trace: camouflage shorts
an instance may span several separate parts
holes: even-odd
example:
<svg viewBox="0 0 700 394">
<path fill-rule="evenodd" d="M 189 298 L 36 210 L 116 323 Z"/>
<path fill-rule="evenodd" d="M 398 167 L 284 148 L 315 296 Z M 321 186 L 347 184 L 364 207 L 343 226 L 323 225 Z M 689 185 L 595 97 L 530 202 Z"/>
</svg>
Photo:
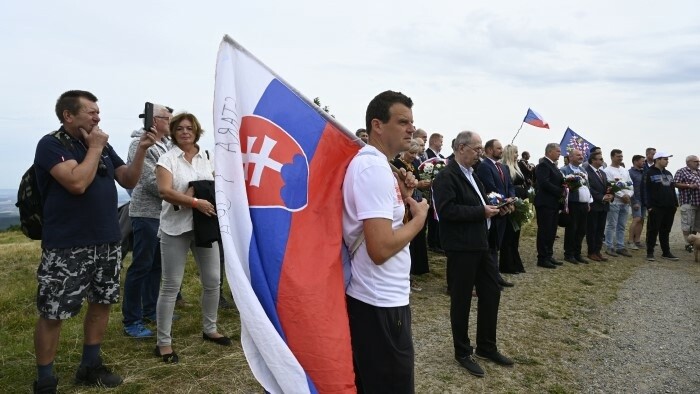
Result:
<svg viewBox="0 0 700 394">
<path fill-rule="evenodd" d="M 43 249 L 41 261 L 37 273 L 38 284 L 37 295 L 37 307 L 41 317 L 54 320 L 64 320 L 76 315 L 80 312 L 85 296 L 90 303 L 107 304 L 118 303 L 120 290 L 119 286 L 120 274 L 121 248 L 120 242 L 82 247 L 62 249 Z"/>
</svg>

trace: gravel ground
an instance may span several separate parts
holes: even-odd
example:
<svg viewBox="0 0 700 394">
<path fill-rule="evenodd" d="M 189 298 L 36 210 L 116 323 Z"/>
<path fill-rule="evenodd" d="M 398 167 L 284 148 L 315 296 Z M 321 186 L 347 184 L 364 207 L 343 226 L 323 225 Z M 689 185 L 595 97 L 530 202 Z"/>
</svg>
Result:
<svg viewBox="0 0 700 394">
<path fill-rule="evenodd" d="M 658 259 L 661 251 L 657 251 L 657 261 L 645 264 L 623 283 L 616 300 L 598 316 L 605 328 L 603 338 L 591 345 L 589 356 L 581 365 L 582 389 L 583 393 L 700 393 L 700 264 L 693 262 L 692 255 L 684 251 L 679 226 L 680 218 L 676 217 L 672 240 L 672 250 L 682 260 L 675 262 Z"/>
</svg>

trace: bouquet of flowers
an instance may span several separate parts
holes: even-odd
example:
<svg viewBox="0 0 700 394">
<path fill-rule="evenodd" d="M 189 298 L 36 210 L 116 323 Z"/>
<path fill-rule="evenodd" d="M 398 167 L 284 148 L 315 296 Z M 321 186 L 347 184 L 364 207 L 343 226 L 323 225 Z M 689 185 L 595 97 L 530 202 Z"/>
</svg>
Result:
<svg viewBox="0 0 700 394">
<path fill-rule="evenodd" d="M 585 184 L 585 175 L 582 173 L 578 173 L 574 174 L 570 174 L 564 177 L 564 186 L 568 188 L 571 192 L 576 190 Z"/>
<path fill-rule="evenodd" d="M 496 192 L 492 192 L 487 195 L 487 199 L 486 204 L 496 206 L 504 202 L 505 200 L 504 196 Z"/>
<path fill-rule="evenodd" d="M 614 194 L 620 191 L 627 190 L 632 190 L 634 184 L 630 181 L 625 182 L 623 181 L 619 178 L 615 178 L 614 180 L 608 181 L 608 189 L 610 193 Z"/>
<path fill-rule="evenodd" d="M 442 159 L 438 158 L 434 158 L 425 161 L 418 166 L 420 180 L 433 180 L 438 173 L 445 168 L 445 163 Z"/>
<path fill-rule="evenodd" d="M 534 216 L 533 208 L 532 204 L 528 200 L 524 200 L 516 197 L 514 201 L 514 205 L 515 209 L 510 216 L 514 231 L 519 231 L 522 227 L 524 225 L 532 220 Z"/>
</svg>

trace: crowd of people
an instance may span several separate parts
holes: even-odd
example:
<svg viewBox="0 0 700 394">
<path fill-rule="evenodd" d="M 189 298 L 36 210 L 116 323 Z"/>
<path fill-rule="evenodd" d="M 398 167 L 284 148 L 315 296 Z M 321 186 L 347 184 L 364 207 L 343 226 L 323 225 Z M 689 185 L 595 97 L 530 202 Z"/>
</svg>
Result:
<svg viewBox="0 0 700 394">
<path fill-rule="evenodd" d="M 351 274 L 346 293 L 356 383 L 359 393 L 414 392 L 414 353 L 409 300 L 411 292 L 422 291 L 415 278 L 430 271 L 428 251 L 447 255 L 446 285 L 450 300 L 450 323 L 456 362 L 474 376 L 485 376 L 476 358 L 509 367 L 515 362 L 498 350 L 496 335 L 501 292 L 512 285 L 501 274 L 525 274 L 525 265 L 519 253 L 520 230 L 512 218 L 517 201 L 532 199 L 537 219 L 537 266 L 552 269 L 563 264 L 553 255 L 558 226 L 565 227 L 563 260 L 575 265 L 633 255 L 629 251 L 646 248 L 647 260 L 654 261 L 657 239 L 664 259 L 679 260 L 670 249 L 669 236 L 678 205 L 684 238 L 700 229 L 700 169 L 697 155 L 686 158 L 686 166 L 673 175 L 666 169 L 670 155 L 649 147 L 645 156 L 633 155 L 631 169 L 625 169 L 621 149 L 610 150 L 610 164 L 605 163 L 600 148 L 569 151 L 566 166 L 558 167 L 561 149 L 557 143 L 549 143 L 537 165 L 530 163 L 530 155 L 495 139 L 485 140 L 476 132 L 462 130 L 451 143 L 451 155 L 442 156 L 443 135 L 414 128 L 411 99 L 400 92 L 384 91 L 371 100 L 366 110 L 365 127 L 355 134 L 365 144 L 349 164 L 343 183 L 343 238 L 352 255 Z M 172 347 L 174 308 L 182 284 L 187 251 L 192 250 L 202 287 L 202 340 L 227 347 L 232 341 L 217 330 L 217 312 L 221 298 L 222 268 L 213 187 L 214 170 L 208 153 L 196 144 L 204 131 L 194 114 L 173 114 L 170 108 L 154 104 L 153 127 L 133 132 L 126 164 L 108 143 L 108 135 L 99 128 L 100 114 L 94 94 L 76 90 L 63 93 L 56 102 L 56 114 L 61 124 L 58 134 L 43 136 L 36 149 L 35 162 L 37 179 L 44 200 L 42 250 L 38 273 L 37 307 L 39 314 L 34 337 L 37 369 L 34 392 L 55 393 L 58 382 L 53 370 L 62 321 L 78 314 L 87 298 L 82 357 L 74 379 L 78 384 L 117 387 L 123 379 L 103 364 L 99 354 L 112 304 L 119 302 L 122 252 L 115 181 L 132 192 L 129 213 L 134 236 L 132 261 L 125 276 L 122 312 L 124 333 L 133 338 L 156 337 L 155 356 L 167 363 L 178 363 L 179 357 Z M 475 296 L 478 303 L 475 347 L 468 336 L 470 307 Z M 645 217 L 649 216 L 645 241 L 641 240 Z M 629 210 L 633 218 L 626 238 Z M 155 321 L 156 334 L 145 325 Z M 585 256 L 582 249 L 584 237 L 588 245 Z"/>
<path fill-rule="evenodd" d="M 72 90 L 62 94 L 56 102 L 56 114 L 61 124 L 56 136 L 49 134 L 41 139 L 36 148 L 35 163 L 37 180 L 43 200 L 42 256 L 38 271 L 37 307 L 39 314 L 34 336 L 37 370 L 37 378 L 33 385 L 34 392 L 55 394 L 58 383 L 53 368 L 63 321 L 78 314 L 86 297 L 88 304 L 84 325 L 84 344 L 80 363 L 74 381 L 81 385 L 117 387 L 123 379 L 103 364 L 99 351 L 108 323 L 110 306 L 120 300 L 121 243 L 122 239 L 116 207 L 117 195 L 115 181 L 131 193 L 129 212 L 133 234 L 133 258 L 125 276 L 122 307 L 124 334 L 136 338 L 153 338 L 154 332 L 145 326 L 146 321 L 155 323 L 157 328 L 155 355 L 167 363 L 177 363 L 180 357 L 172 349 L 172 328 L 176 300 L 182 283 L 187 253 L 190 249 L 198 266 L 202 289 L 202 340 L 229 347 L 232 340 L 218 332 L 216 323 L 221 292 L 220 237 L 214 202 L 213 165 L 208 154 L 197 143 L 203 131 L 196 116 L 185 112 L 173 116 L 170 109 L 161 105 L 153 105 L 153 127 L 133 132 L 126 164 L 108 143 L 108 135 L 99 127 L 100 113 L 96 97 L 88 91 Z"/>
</svg>

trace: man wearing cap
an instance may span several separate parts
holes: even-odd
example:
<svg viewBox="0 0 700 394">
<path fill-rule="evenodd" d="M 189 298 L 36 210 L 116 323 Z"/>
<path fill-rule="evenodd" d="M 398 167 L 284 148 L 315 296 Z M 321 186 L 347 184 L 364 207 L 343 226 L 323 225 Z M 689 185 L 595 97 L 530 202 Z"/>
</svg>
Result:
<svg viewBox="0 0 700 394">
<path fill-rule="evenodd" d="M 686 167 L 679 169 L 674 176 L 675 187 L 679 189 L 679 193 L 681 216 L 681 227 L 686 243 L 685 249 L 689 252 L 693 252 L 693 247 L 687 241 L 688 235 L 697 233 L 700 228 L 700 161 L 696 155 L 691 155 L 686 158 Z"/>
<path fill-rule="evenodd" d="M 669 236 L 673 223 L 675 213 L 678 206 L 678 201 L 676 196 L 674 179 L 671 173 L 666 170 L 668 163 L 668 158 L 673 156 L 664 152 L 658 151 L 653 156 L 654 162 L 654 166 L 649 168 L 645 175 L 645 200 L 647 203 L 648 215 L 647 236 L 646 240 L 647 248 L 647 261 L 654 261 L 654 249 L 657 239 L 657 235 L 662 251 L 662 257 L 669 260 L 676 261 L 679 259 L 671 253 L 669 243 Z"/>
</svg>

